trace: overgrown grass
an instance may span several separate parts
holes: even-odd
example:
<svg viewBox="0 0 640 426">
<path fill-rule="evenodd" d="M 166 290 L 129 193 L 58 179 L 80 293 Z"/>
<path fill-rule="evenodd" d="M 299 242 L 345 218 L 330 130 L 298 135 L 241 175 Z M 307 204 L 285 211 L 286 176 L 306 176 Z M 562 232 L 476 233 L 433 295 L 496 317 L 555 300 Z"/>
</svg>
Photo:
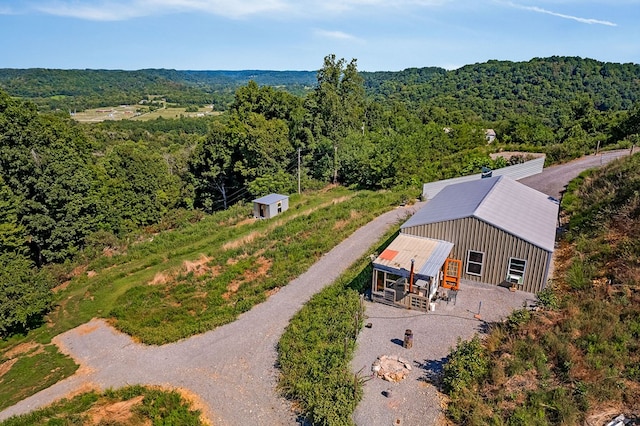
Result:
<svg viewBox="0 0 640 426">
<path fill-rule="evenodd" d="M 167 391 L 139 386 L 132 386 L 114 390 L 108 390 L 102 393 L 92 392 L 84 393 L 71 399 L 65 399 L 50 406 L 25 415 L 15 416 L 0 423 L 3 426 L 71 425 L 86 425 L 90 424 L 131 426 L 144 424 L 163 425 L 176 425 L 195 426 L 204 424 L 200 418 L 200 412 L 191 408 L 189 404 L 176 391 Z M 128 400 L 131 405 L 125 405 Z"/>
<path fill-rule="evenodd" d="M 447 413 L 454 422 L 462 424 L 497 424 L 520 425 L 581 424 L 612 407 L 628 414 L 636 413 L 640 406 L 640 253 L 640 195 L 640 156 L 616 162 L 600 170 L 582 175 L 578 184 L 569 185 L 568 210 L 571 214 L 568 237 L 560 250 L 554 286 L 541 295 L 541 305 L 546 307 L 544 311 L 524 313 L 518 310 L 506 323 L 495 325 L 477 356 L 488 357 L 488 370 L 477 375 L 462 389 L 452 387 L 447 390 L 451 399 Z M 454 352 L 445 381 L 454 379 L 464 371 Z"/>
<path fill-rule="evenodd" d="M 4 363 L 12 364 L 11 368 L 0 378 L 0 411 L 35 393 L 52 385 L 58 381 L 73 374 L 78 366 L 68 357 L 60 353 L 53 344 L 43 345 L 35 344 L 26 347 L 24 353 L 18 353 L 10 357 L 0 357 L 0 366 Z"/>
<path fill-rule="evenodd" d="M 207 272 L 199 275 L 197 271 L 181 272 L 164 284 L 131 287 L 120 294 L 109 314 L 115 318 L 117 327 L 146 343 L 161 344 L 187 337 L 233 321 L 239 314 L 264 301 L 270 290 L 285 285 L 303 272 L 323 255 L 358 228 L 389 207 L 389 202 L 385 195 L 368 192 L 362 192 L 349 199 L 333 205 L 300 214 L 282 221 L 274 226 L 263 227 L 240 245 L 226 248 L 219 244 L 203 252 L 210 259 L 206 264 Z"/>
<path fill-rule="evenodd" d="M 355 342 L 363 321 L 363 309 L 361 295 L 364 290 L 370 288 L 372 269 L 370 257 L 365 255 L 351 266 L 337 281 L 314 296 L 291 320 L 278 345 L 278 361 L 281 371 L 279 386 L 284 395 L 298 404 L 303 414 L 312 424 L 323 425 L 351 425 L 353 412 L 362 396 L 363 379 L 351 372 L 349 365 L 355 350 Z M 388 232 L 377 245 L 376 251 L 379 252 L 390 243 L 397 233 L 397 228 Z"/>
<path fill-rule="evenodd" d="M 50 344 L 52 337 L 97 317 L 115 316 L 117 326 L 148 343 L 160 344 L 203 332 L 234 320 L 238 315 L 264 300 L 270 290 L 286 284 L 353 231 L 380 213 L 399 203 L 398 195 L 391 193 L 355 192 L 340 187 L 310 195 L 290 197 L 290 209 L 272 220 L 249 220 L 250 207 L 245 205 L 209 216 L 198 222 L 170 232 L 163 232 L 145 240 L 139 239 L 116 249 L 112 257 L 103 257 L 93 262 L 64 289 L 56 293 L 57 307 L 48 317 L 47 324 L 24 335 L 0 341 L 0 356 L 22 343 Z M 53 349 L 38 354 L 38 364 L 33 364 L 32 374 L 20 374 L 20 363 L 15 363 L 3 377 L 0 390 L 7 394 L 0 401 L 6 407 L 72 374 L 76 367 L 71 360 L 64 358 Z M 185 262 L 196 261 L 203 255 L 211 259 L 203 265 L 207 268 L 204 275 L 185 271 Z M 168 281 L 150 285 L 158 275 L 167 275 Z M 226 248 L 225 243 L 241 242 Z"/>
</svg>

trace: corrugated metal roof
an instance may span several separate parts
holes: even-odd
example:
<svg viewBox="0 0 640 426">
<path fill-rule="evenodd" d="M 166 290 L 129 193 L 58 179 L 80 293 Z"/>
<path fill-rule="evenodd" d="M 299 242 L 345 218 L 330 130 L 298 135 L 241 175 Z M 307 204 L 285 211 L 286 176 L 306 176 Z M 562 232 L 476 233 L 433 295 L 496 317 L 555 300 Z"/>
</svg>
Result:
<svg viewBox="0 0 640 426">
<path fill-rule="evenodd" d="M 523 163 L 492 170 L 492 176 L 506 176 L 516 180 L 522 179 L 542 172 L 545 160 L 545 156 L 540 157 Z M 427 183 L 423 185 L 423 197 L 428 200 L 432 199 L 443 189 L 447 186 L 454 184 L 478 180 L 481 179 L 481 174 L 476 174 Z"/>
<path fill-rule="evenodd" d="M 267 195 L 257 199 L 253 200 L 253 202 L 261 204 L 265 204 L 269 205 L 288 198 L 288 196 L 287 196 L 274 193 Z"/>
<path fill-rule="evenodd" d="M 449 255 L 453 247 L 452 243 L 440 240 L 404 234 L 400 234 L 373 262 L 375 267 L 402 275 L 408 275 L 411 269 L 411 260 L 414 259 L 414 272 L 417 276 L 428 277 L 436 277 L 444 262 Z"/>
<path fill-rule="evenodd" d="M 446 187 L 406 222 L 401 227 L 402 229 L 410 227 L 469 217 L 475 217 L 550 252 L 554 249 L 557 216 L 559 206 L 546 195 L 517 182 L 505 176 L 500 176 L 450 185 Z"/>
</svg>

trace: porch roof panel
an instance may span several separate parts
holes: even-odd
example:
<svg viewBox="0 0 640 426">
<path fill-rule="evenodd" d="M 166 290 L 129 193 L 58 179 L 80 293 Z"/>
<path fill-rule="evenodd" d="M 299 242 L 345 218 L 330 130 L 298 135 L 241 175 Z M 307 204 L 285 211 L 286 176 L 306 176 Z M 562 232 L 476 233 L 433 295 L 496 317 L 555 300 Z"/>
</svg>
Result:
<svg viewBox="0 0 640 426">
<path fill-rule="evenodd" d="M 387 248 L 384 252 L 373 261 L 374 267 L 403 276 L 408 276 L 411 269 L 411 260 L 415 259 L 414 272 L 417 276 L 426 277 L 436 277 L 444 262 L 449 255 L 453 247 L 452 243 L 445 241 L 405 234 L 400 234 Z M 390 253 L 396 252 L 395 256 L 389 256 Z"/>
</svg>

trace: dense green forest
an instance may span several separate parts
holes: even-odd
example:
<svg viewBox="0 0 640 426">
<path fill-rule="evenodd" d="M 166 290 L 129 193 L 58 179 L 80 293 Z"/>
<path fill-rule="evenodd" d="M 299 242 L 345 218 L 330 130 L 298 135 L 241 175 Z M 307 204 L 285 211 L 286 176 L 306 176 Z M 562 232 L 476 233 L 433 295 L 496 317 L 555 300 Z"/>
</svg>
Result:
<svg viewBox="0 0 640 426">
<path fill-rule="evenodd" d="M 479 171 L 482 166 L 497 167 L 506 165 L 505 159 L 491 160 L 488 154 L 499 150 L 542 151 L 550 162 L 565 161 L 600 148 L 627 147 L 637 142 L 640 123 L 640 65 L 603 63 L 586 59 L 557 57 L 518 63 L 492 61 L 451 71 L 435 68 L 411 69 L 399 72 L 359 73 L 356 60 L 346 61 L 329 54 L 318 72 L 212 72 L 157 70 L 127 71 L 83 70 L 0 70 L 0 202 L 3 206 L 0 227 L 0 260 L 5 277 L 0 283 L 0 335 L 4 336 L 37 324 L 51 304 L 50 291 L 64 276 L 55 266 L 81 262 L 125 241 L 132 241 L 146 231 L 165 229 L 270 192 L 296 193 L 298 186 L 298 163 L 302 190 L 312 189 L 335 183 L 355 188 L 406 190 L 418 197 L 422 183 Z M 215 116 L 138 121 L 128 120 L 81 124 L 71 119 L 68 109 L 138 102 L 160 97 L 179 105 L 212 103 L 225 113 Z M 496 129 L 498 139 L 487 144 L 485 129 Z"/>
</svg>

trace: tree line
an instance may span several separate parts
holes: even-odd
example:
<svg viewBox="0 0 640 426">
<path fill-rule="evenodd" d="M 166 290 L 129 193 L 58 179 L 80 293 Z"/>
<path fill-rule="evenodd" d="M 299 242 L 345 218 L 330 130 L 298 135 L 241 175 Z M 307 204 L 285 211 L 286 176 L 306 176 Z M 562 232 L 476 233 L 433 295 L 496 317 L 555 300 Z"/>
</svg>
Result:
<svg viewBox="0 0 640 426">
<path fill-rule="evenodd" d="M 605 109 L 589 92 L 563 93 L 554 117 L 520 112 L 507 95 L 503 99 L 503 111 L 487 120 L 482 103 L 474 104 L 475 97 L 464 95 L 474 87 L 453 89 L 445 103 L 443 95 L 425 95 L 425 85 L 451 74 L 434 69 L 404 71 L 390 93 L 385 93 L 394 74 L 375 73 L 377 85 L 372 85 L 357 69 L 357 60 L 346 61 L 329 54 L 317 74 L 314 87 L 302 96 L 252 81 L 237 88 L 225 114 L 216 117 L 161 119 L 145 122 L 127 121 L 82 124 L 74 122 L 66 112 L 39 111 L 36 104 L 0 90 L 0 202 L 3 206 L 0 224 L 0 260 L 3 273 L 0 296 L 0 335 L 23 328 L 38 320 L 51 303 L 50 290 L 57 282 L 43 266 L 75 261 L 88 253 L 100 253 L 103 248 L 170 217 L 188 217 L 191 212 L 210 212 L 272 192 L 292 193 L 297 190 L 299 172 L 302 189 L 314 189 L 332 182 L 355 188 L 378 189 L 410 188 L 413 195 L 418 197 L 422 183 L 480 171 L 481 167 L 504 167 L 505 159 L 490 160 L 489 153 L 501 149 L 546 152 L 551 161 L 564 161 L 601 147 L 637 144 L 640 111 L 634 92 L 617 88 L 597 94 L 623 100 Z M 638 67 L 613 68 L 603 73 L 601 63 L 599 75 L 625 76 Z M 488 145 L 485 132 L 490 127 L 497 131 L 498 139 Z M 498 66 L 495 81 L 512 85 L 512 77 L 502 75 Z M 487 90 L 480 81 L 475 89 L 479 94 Z M 541 78 L 524 74 L 524 80 Z M 541 85 L 553 87 L 548 80 L 541 81 Z"/>
</svg>

